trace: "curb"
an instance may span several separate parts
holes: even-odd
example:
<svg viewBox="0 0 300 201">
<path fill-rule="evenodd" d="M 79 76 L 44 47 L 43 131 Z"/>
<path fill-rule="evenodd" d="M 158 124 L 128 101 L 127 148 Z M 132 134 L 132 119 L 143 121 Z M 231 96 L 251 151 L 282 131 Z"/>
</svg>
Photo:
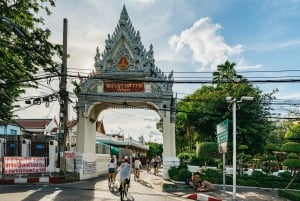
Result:
<svg viewBox="0 0 300 201">
<path fill-rule="evenodd" d="M 189 195 L 185 198 L 199 201 L 222 201 L 221 199 L 208 195 L 200 193 L 196 193 L 194 194 Z"/>
<path fill-rule="evenodd" d="M 53 177 L 44 176 L 40 177 L 29 177 L 31 178 L 23 177 L 14 178 L 4 179 L 0 179 L 0 184 L 46 184 L 53 183 L 55 184 L 60 183 L 60 177 Z"/>
</svg>

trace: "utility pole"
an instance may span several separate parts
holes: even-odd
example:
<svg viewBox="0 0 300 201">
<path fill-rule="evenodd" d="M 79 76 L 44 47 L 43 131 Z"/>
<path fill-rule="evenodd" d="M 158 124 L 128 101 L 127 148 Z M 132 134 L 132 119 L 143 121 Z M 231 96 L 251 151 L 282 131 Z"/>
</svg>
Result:
<svg viewBox="0 0 300 201">
<path fill-rule="evenodd" d="M 67 81 L 67 23 L 68 23 L 66 18 L 64 18 L 63 25 L 63 50 L 61 71 L 60 88 L 60 112 L 59 116 L 60 124 L 59 137 L 59 141 L 60 155 L 59 153 L 60 161 L 60 172 L 64 174 L 65 176 L 66 172 L 66 162 L 64 157 L 64 153 L 66 150 L 66 138 L 68 134 L 68 102 Z"/>
</svg>

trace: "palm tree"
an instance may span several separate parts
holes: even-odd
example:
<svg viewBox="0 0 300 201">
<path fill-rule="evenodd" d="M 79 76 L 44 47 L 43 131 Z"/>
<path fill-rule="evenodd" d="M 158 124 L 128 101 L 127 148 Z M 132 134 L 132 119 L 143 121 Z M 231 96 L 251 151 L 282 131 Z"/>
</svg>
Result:
<svg viewBox="0 0 300 201">
<path fill-rule="evenodd" d="M 213 82 L 217 84 L 216 88 L 224 87 L 225 88 L 230 89 L 233 84 L 235 83 L 239 83 L 247 81 L 242 75 L 239 75 L 237 74 L 235 69 L 234 68 L 236 64 L 235 63 L 231 63 L 227 60 L 225 63 L 217 66 L 217 71 L 213 73 Z"/>
</svg>

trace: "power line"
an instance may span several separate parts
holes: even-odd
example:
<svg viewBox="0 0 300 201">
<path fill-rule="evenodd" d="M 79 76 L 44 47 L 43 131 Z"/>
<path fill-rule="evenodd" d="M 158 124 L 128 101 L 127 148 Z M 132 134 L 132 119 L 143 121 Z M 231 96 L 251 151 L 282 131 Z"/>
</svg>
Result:
<svg viewBox="0 0 300 201">
<path fill-rule="evenodd" d="M 293 69 L 275 70 L 250 70 L 240 71 L 236 71 L 236 74 L 243 73 L 275 73 L 292 72 L 300 72 L 300 67 L 294 67 L 297 69 Z M 217 70 L 215 71 L 201 71 L 203 72 L 197 71 L 173 71 L 173 74 L 214 74 L 212 73 L 217 72 Z M 84 71 L 88 71 L 91 72 L 91 69 L 73 68 L 68 68 L 68 71 L 72 69 L 77 71 L 74 72 L 78 72 L 80 70 Z M 276 68 L 271 66 L 267 68 Z M 167 73 L 171 73 L 171 71 L 169 72 L 164 72 Z"/>
<path fill-rule="evenodd" d="M 144 80 L 140 80 L 132 78 L 124 78 L 124 76 L 116 76 L 113 78 L 109 78 L 109 80 L 114 81 L 141 81 L 151 83 L 164 83 L 185 84 L 216 84 L 211 80 L 189 80 L 163 80 L 152 78 L 154 79 Z M 277 79 L 278 77 L 275 79 L 247 80 L 248 83 L 260 83 L 262 84 L 267 83 L 296 83 L 300 82 L 300 78 L 298 79 Z M 46 75 L 48 76 L 36 77 L 31 79 L 23 80 L 8 83 L 6 84 L 21 83 L 33 81 L 36 81 L 50 78 L 59 77 L 59 75 Z M 69 79 L 71 78 L 84 79 L 104 79 L 101 77 L 96 77 L 72 75 L 68 74 L 70 75 L 66 75 Z M 218 83 L 227 83 L 238 84 L 242 82 L 230 82 L 226 81 L 222 82 L 218 81 Z"/>
</svg>

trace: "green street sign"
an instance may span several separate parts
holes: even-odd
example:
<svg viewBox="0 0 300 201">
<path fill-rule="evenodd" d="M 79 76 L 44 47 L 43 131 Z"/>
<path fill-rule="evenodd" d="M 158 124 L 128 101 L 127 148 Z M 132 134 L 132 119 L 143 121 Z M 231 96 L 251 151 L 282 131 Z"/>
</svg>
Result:
<svg viewBox="0 0 300 201">
<path fill-rule="evenodd" d="M 217 136 L 218 144 L 226 142 L 228 142 L 228 134 L 221 134 L 223 135 L 219 135 Z"/>
<path fill-rule="evenodd" d="M 225 143 L 223 142 L 228 142 L 228 119 L 225 120 L 219 124 L 217 126 L 217 140 L 218 144 Z"/>
</svg>

